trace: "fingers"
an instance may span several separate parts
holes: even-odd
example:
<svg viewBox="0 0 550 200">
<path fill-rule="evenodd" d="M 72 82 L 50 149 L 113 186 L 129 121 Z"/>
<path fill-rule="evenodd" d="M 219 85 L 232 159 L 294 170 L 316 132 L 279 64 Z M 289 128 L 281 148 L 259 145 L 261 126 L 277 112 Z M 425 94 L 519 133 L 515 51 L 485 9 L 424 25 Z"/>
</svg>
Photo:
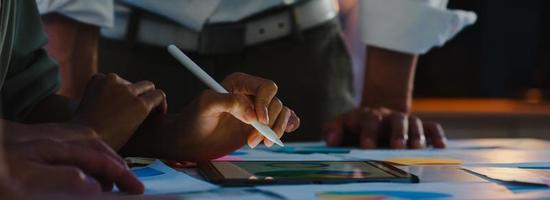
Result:
<svg viewBox="0 0 550 200">
<path fill-rule="evenodd" d="M 277 119 L 284 107 L 282 102 L 277 98 L 275 96 L 269 106 L 269 112 L 268 110 L 269 118 L 269 124 L 268 122 L 269 127 L 273 127 Z"/>
<path fill-rule="evenodd" d="M 432 122 L 425 122 L 423 126 L 428 143 L 432 145 L 435 148 L 446 148 L 446 137 L 444 133 L 444 131 L 440 124 Z"/>
<path fill-rule="evenodd" d="M 422 122 L 418 117 L 414 116 L 410 116 L 409 119 L 409 134 L 408 147 L 414 149 L 420 149 L 425 148 L 426 144 L 426 138 L 425 140 L 424 130 Z"/>
<path fill-rule="evenodd" d="M 360 142 L 360 147 L 364 149 L 369 149 L 376 148 L 377 146 L 378 135 L 380 131 L 383 120 L 383 117 L 381 113 L 375 110 L 372 110 L 372 111 L 361 114 L 363 115 L 363 119 L 360 136 L 359 138 Z"/>
<path fill-rule="evenodd" d="M 155 85 L 150 81 L 142 81 L 135 83 L 131 85 L 132 91 L 134 94 L 134 95 L 138 96 L 148 92 L 151 91 L 155 90 Z"/>
<path fill-rule="evenodd" d="M 42 148 L 43 157 L 47 159 L 46 161 L 53 164 L 66 165 L 70 165 L 78 167 L 85 171 L 86 173 L 98 178 L 103 185 L 105 189 L 111 189 L 112 183 L 115 182 L 122 191 L 134 194 L 143 193 L 144 187 L 142 183 L 133 175 L 126 165 L 122 164 L 118 161 L 100 151 L 79 146 L 73 145 L 69 145 L 62 143 L 52 143 L 53 146 Z M 47 143 L 42 143 L 42 145 L 50 145 Z"/>
<path fill-rule="evenodd" d="M 325 137 L 325 141 L 328 146 L 337 146 L 342 145 L 343 139 L 344 130 L 343 123 L 343 117 L 341 116 L 336 119 L 332 121 L 325 123 L 322 130 L 323 134 Z"/>
<path fill-rule="evenodd" d="M 47 192 L 67 192 L 77 194 L 96 194 L 101 192 L 101 187 L 99 183 L 92 178 L 88 176 L 78 168 L 69 166 L 44 166 L 38 171 L 32 175 L 31 180 L 25 180 L 28 184 L 29 188 L 36 190 Z"/>
<path fill-rule="evenodd" d="M 284 107 L 282 103 L 278 98 L 274 97 L 272 101 L 269 106 L 269 112 L 268 110 L 269 117 L 269 121 L 268 126 L 272 128 L 273 130 L 274 125 L 278 119 L 278 118 L 282 111 Z M 273 144 L 270 140 L 264 137 L 263 141 L 266 146 L 271 147 Z M 282 133 L 281 133 L 279 137 L 282 136 Z M 275 131 L 278 135 L 279 135 L 279 133 Z"/>
<path fill-rule="evenodd" d="M 288 125 L 285 131 L 286 133 L 292 132 L 296 130 L 300 127 L 300 119 L 297 115 L 292 109 L 291 111 L 291 115 L 289 119 Z"/>
<path fill-rule="evenodd" d="M 150 91 L 140 96 L 140 98 L 143 102 L 145 107 L 147 110 L 147 112 L 149 112 L 155 108 L 160 107 L 162 112 L 165 113 L 167 112 L 167 108 L 166 97 L 165 93 L 161 90 L 156 90 Z"/>
<path fill-rule="evenodd" d="M 254 107 L 253 103 L 246 95 L 240 94 L 223 94 L 217 93 L 211 90 L 205 90 L 199 98 L 197 108 L 200 115 L 212 117 L 217 117 L 223 113 L 228 113 L 243 122 L 249 124 L 255 121 L 258 121 Z"/>
<path fill-rule="evenodd" d="M 396 149 L 402 149 L 407 148 L 408 132 L 409 125 L 408 124 L 408 118 L 406 114 L 400 113 L 392 113 L 389 118 L 390 122 L 390 130 L 391 128 L 390 137 L 390 147 Z"/>
<path fill-rule="evenodd" d="M 285 107 L 283 109 L 277 117 L 273 126 L 272 127 L 273 131 L 276 133 L 279 138 L 281 138 L 287 126 L 291 115 L 291 111 L 289 108 Z M 273 142 L 266 138 L 265 137 L 264 142 L 267 145 L 265 146 L 271 147 L 273 144 Z"/>
<path fill-rule="evenodd" d="M 127 167 L 126 163 L 112 148 L 102 141 L 98 139 L 86 139 L 84 140 L 80 140 L 66 141 L 69 143 L 80 146 L 89 148 L 103 153 L 109 156 L 113 159 L 115 160 L 122 165 L 126 166 Z"/>
<path fill-rule="evenodd" d="M 231 93 L 238 94 L 250 95 L 254 96 L 254 108 L 260 122 L 264 124 L 268 124 L 270 120 L 269 119 L 268 107 L 278 91 L 278 87 L 273 81 L 253 76 L 243 73 L 233 73 L 226 78 L 222 83 Z"/>
<path fill-rule="evenodd" d="M 253 129 L 251 133 L 249 135 L 247 141 L 248 146 L 253 149 L 258 145 L 259 145 L 264 138 L 256 129 Z"/>
</svg>

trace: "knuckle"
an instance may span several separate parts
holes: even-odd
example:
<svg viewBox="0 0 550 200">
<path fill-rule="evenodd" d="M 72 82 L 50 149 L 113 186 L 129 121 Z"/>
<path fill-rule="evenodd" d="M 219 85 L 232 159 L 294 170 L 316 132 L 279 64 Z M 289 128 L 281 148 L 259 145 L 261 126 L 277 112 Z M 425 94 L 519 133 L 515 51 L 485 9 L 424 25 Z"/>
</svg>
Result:
<svg viewBox="0 0 550 200">
<path fill-rule="evenodd" d="M 400 112 L 395 112 L 391 114 L 391 117 L 395 119 L 402 120 L 403 120 L 407 118 L 407 114 Z"/>
<path fill-rule="evenodd" d="M 162 99 L 166 99 L 166 94 L 163 90 L 159 89 L 156 89 L 155 92 L 156 92 L 164 98 Z"/>
<path fill-rule="evenodd" d="M 230 73 L 229 77 L 234 78 L 244 78 L 249 76 L 248 74 L 241 72 L 235 72 L 231 74 Z"/>
<path fill-rule="evenodd" d="M 154 89 L 156 88 L 156 86 L 153 82 L 148 80 L 145 80 L 141 82 L 143 83 L 143 84 L 148 86 Z"/>
<path fill-rule="evenodd" d="M 128 92 L 132 94 L 134 94 L 136 91 L 135 87 L 131 86 L 133 85 L 118 84 L 116 85 L 118 85 L 127 92 Z"/>
<path fill-rule="evenodd" d="M 79 169 L 75 167 L 65 167 L 67 168 L 63 169 L 63 175 L 67 181 L 71 184 L 77 185 L 80 184 L 84 183 L 85 179 L 85 174 Z"/>
<path fill-rule="evenodd" d="M 281 100 L 279 98 L 275 97 L 274 99 L 273 97 L 272 103 L 274 107 L 274 108 L 279 109 L 283 108 L 283 104 Z"/>
<path fill-rule="evenodd" d="M 247 77 L 251 76 L 245 73 L 239 72 L 236 72 L 232 73 L 225 78 L 223 82 L 225 83 L 238 81 L 244 79 L 249 78 Z"/>
<path fill-rule="evenodd" d="M 291 111 L 293 111 L 289 108 L 285 106 L 282 108 L 282 113 L 287 116 L 290 117 L 291 115 Z"/>
<path fill-rule="evenodd" d="M 106 75 L 105 78 L 108 81 L 113 82 L 118 81 L 120 77 L 119 78 L 118 74 L 114 73 L 110 73 Z"/>
<path fill-rule="evenodd" d="M 369 110 L 367 111 L 361 111 L 359 114 L 359 118 L 360 116 L 361 121 L 368 122 L 381 122 L 383 119 L 383 117 L 381 113 L 377 112 L 374 110 Z"/>
<path fill-rule="evenodd" d="M 275 93 L 279 90 L 278 86 L 274 81 L 270 80 L 265 80 L 265 83 L 263 85 L 264 88 L 270 91 L 273 91 Z"/>
<path fill-rule="evenodd" d="M 231 98 L 232 102 L 231 102 L 233 106 L 238 106 L 242 104 L 244 104 L 249 101 L 249 99 L 246 95 L 240 94 L 233 94 L 232 97 L 234 98 Z"/>
</svg>

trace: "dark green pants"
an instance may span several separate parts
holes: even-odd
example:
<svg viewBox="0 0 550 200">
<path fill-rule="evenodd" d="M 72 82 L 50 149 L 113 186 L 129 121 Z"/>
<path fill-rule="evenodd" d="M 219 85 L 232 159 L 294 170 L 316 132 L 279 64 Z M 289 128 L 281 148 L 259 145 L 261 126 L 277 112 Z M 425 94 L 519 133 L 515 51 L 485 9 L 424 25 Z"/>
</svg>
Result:
<svg viewBox="0 0 550 200">
<path fill-rule="evenodd" d="M 340 34 L 340 28 L 336 20 L 330 22 L 301 33 L 301 37 L 292 36 L 245 48 L 241 53 L 221 55 L 200 55 L 188 53 L 194 60 L 220 81 L 226 76 L 234 72 L 242 72 L 270 79 L 276 82 L 279 87 L 278 97 L 301 117 L 302 127 L 296 132 L 285 136 L 286 141 L 320 140 L 321 136 L 320 130 L 322 123 L 333 118 L 342 113 L 350 110 L 353 106 L 353 94 L 351 61 Z M 132 81 L 151 80 L 155 82 L 158 88 L 163 89 L 167 94 L 171 112 L 177 112 L 183 106 L 190 102 L 205 86 L 201 83 L 179 64 L 166 52 L 165 47 L 155 47 L 144 45 L 130 45 L 126 42 L 107 40 L 102 40 L 100 48 L 100 72 L 115 72 Z"/>
</svg>

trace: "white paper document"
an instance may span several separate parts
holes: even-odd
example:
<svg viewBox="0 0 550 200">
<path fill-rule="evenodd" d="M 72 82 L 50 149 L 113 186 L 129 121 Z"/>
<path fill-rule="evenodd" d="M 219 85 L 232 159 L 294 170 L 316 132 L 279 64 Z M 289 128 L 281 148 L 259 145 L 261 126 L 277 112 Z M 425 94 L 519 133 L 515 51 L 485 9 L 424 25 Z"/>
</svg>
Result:
<svg viewBox="0 0 550 200">
<path fill-rule="evenodd" d="M 354 183 L 352 184 L 328 185 L 311 185 L 289 186 L 269 186 L 257 187 L 259 190 L 280 196 L 286 199 L 324 199 L 328 200 L 337 199 L 430 199 L 504 199 L 512 197 L 514 194 L 502 186 L 492 183 L 421 183 L 417 184 L 403 183 Z"/>
<path fill-rule="evenodd" d="M 206 191 L 216 189 L 220 187 L 209 183 L 192 177 L 184 173 L 175 170 L 166 165 L 158 160 L 153 163 L 145 167 L 136 168 L 132 169 L 140 181 L 141 180 L 145 186 L 145 194 L 153 195 L 164 194 L 176 194 L 180 193 L 193 192 Z"/>
<path fill-rule="evenodd" d="M 463 169 L 467 170 L 474 173 L 496 180 L 508 182 L 514 182 L 535 184 L 546 185 L 550 186 L 550 170 L 536 170 L 530 169 L 510 168 L 488 167 L 463 167 Z"/>
<path fill-rule="evenodd" d="M 460 163 L 464 165 L 486 163 L 488 164 L 493 163 L 531 163 L 550 162 L 550 151 L 540 150 L 521 150 L 499 149 L 469 150 L 446 150 L 429 149 L 425 150 L 353 150 L 348 154 L 343 157 L 348 160 L 359 159 L 386 160 L 421 158 L 428 158 L 444 160 L 451 160 L 460 161 Z"/>
</svg>

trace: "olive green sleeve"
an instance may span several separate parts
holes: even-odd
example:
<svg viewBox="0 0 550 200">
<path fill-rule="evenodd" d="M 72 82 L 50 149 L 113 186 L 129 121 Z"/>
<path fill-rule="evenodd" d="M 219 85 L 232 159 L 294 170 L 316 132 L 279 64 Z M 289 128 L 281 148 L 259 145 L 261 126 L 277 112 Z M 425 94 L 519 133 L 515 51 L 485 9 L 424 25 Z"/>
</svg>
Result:
<svg viewBox="0 0 550 200">
<path fill-rule="evenodd" d="M 39 15 L 35 4 L 35 0 L 15 0 L 16 4 L 15 22 L 12 33 L 14 37 L 9 67 L 2 90 L 3 117 L 10 120 L 18 121 L 22 121 L 35 105 L 58 90 L 60 82 L 59 71 L 58 65 L 49 57 L 43 47 L 46 43 L 47 39 L 42 27 L 41 19 Z"/>
</svg>

